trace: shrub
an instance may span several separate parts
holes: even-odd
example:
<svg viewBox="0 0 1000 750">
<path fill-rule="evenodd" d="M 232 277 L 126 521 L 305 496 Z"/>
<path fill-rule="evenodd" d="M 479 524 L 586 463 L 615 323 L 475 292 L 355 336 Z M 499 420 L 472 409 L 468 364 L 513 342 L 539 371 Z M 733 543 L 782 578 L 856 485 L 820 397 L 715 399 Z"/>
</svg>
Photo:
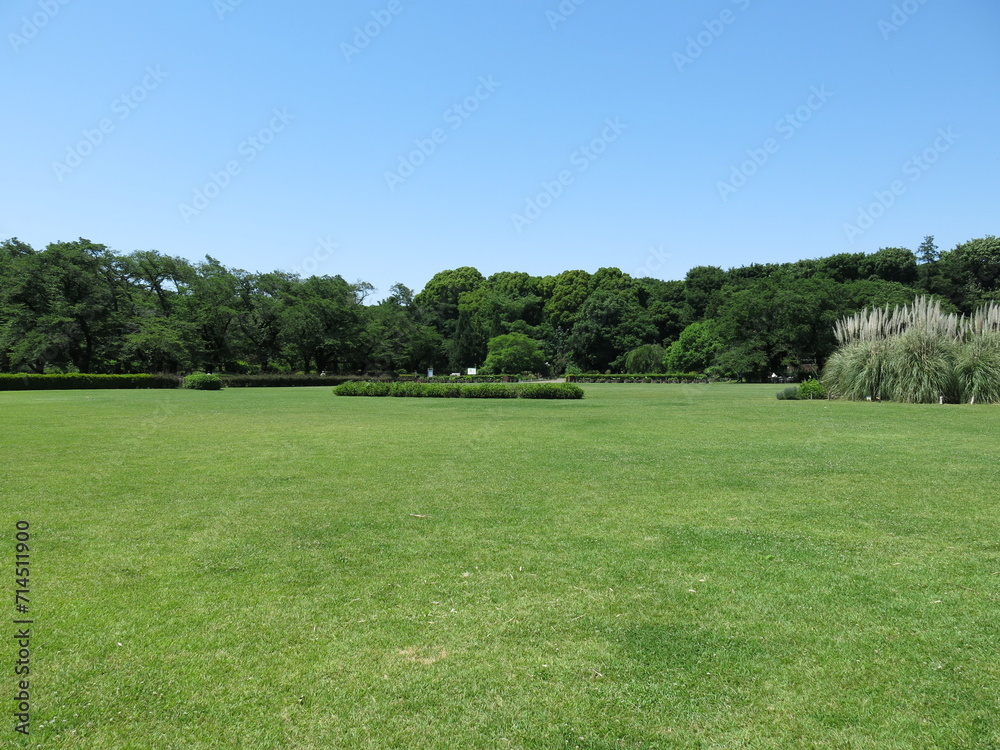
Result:
<svg viewBox="0 0 1000 750">
<path fill-rule="evenodd" d="M 183 388 L 187 389 L 204 390 L 221 390 L 223 386 L 223 381 L 218 375 L 201 373 L 195 373 L 184 378 L 183 383 Z"/>
<path fill-rule="evenodd" d="M 969 402 L 1000 402 L 1000 304 L 990 303 L 969 317 L 942 312 L 940 302 L 922 296 L 909 305 L 868 310 L 840 320 L 834 331 L 840 346 L 828 360 L 823 376 L 824 383 L 833 395 L 854 399 L 886 399 L 910 403 Z"/>
<path fill-rule="evenodd" d="M 581 399 L 585 396 L 583 389 L 576 385 L 570 384 L 544 383 L 540 384 L 524 384 L 516 387 L 520 398 L 541 399 Z"/>
<path fill-rule="evenodd" d="M 104 375 L 77 373 L 68 374 L 0 374 L 0 391 L 94 389 L 176 389 L 180 384 L 179 378 L 172 375 L 137 374 L 133 375 Z"/>
<path fill-rule="evenodd" d="M 463 386 L 452 383 L 427 383 L 423 384 L 425 397 L 442 398 L 456 398 L 460 397 Z"/>
<path fill-rule="evenodd" d="M 666 354 L 666 349 L 659 345 L 653 344 L 646 344 L 630 351 L 625 357 L 625 371 L 633 374 L 652 373 L 656 372 L 663 367 L 663 361 Z"/>
<path fill-rule="evenodd" d="M 574 375 L 568 374 L 566 378 L 566 383 L 675 383 L 690 382 L 706 379 L 704 374 L 693 372 L 686 373 L 669 373 L 637 375 L 633 374 L 599 374 L 591 373 Z"/>
<path fill-rule="evenodd" d="M 389 388 L 388 395 L 395 397 L 424 397 L 428 395 L 423 383 L 412 382 L 399 382 L 391 383 Z"/>
<path fill-rule="evenodd" d="M 779 400 L 800 400 L 799 388 L 795 386 L 790 386 L 777 393 L 775 397 Z"/>
<path fill-rule="evenodd" d="M 827 391 L 820 381 L 814 378 L 811 378 L 799 384 L 798 389 L 798 395 L 800 399 L 825 399 L 827 396 Z"/>
<path fill-rule="evenodd" d="M 295 374 L 260 374 L 258 375 L 225 375 L 221 376 L 225 387 L 299 387 L 337 385 L 346 381 L 349 377 L 341 376 L 330 376 Z M 349 379 L 355 379 L 352 375 Z"/>
<path fill-rule="evenodd" d="M 391 383 L 382 381 L 371 381 L 349 380 L 334 388 L 334 394 L 344 396 L 389 396 Z"/>
<path fill-rule="evenodd" d="M 465 398 L 516 398 L 518 395 L 518 388 L 513 386 L 489 383 L 485 384 L 463 386 L 460 389 L 460 397 Z"/>
<path fill-rule="evenodd" d="M 493 337 L 487 342 L 487 356 L 482 370 L 490 374 L 498 374 L 508 372 L 541 372 L 545 366 L 545 358 L 540 346 L 539 342 L 522 333 L 515 332 Z"/>
<path fill-rule="evenodd" d="M 411 397 L 452 398 L 486 398 L 569 399 L 579 399 L 584 397 L 584 390 L 578 386 L 570 384 L 534 384 L 508 385 L 492 383 L 473 385 L 461 385 L 450 383 L 394 383 L 350 381 L 333 388 L 333 393 L 338 396 Z"/>
<path fill-rule="evenodd" d="M 956 374 L 963 401 L 986 403 L 1000 402 L 1000 333 L 986 333 L 971 340 L 956 353 Z"/>
</svg>

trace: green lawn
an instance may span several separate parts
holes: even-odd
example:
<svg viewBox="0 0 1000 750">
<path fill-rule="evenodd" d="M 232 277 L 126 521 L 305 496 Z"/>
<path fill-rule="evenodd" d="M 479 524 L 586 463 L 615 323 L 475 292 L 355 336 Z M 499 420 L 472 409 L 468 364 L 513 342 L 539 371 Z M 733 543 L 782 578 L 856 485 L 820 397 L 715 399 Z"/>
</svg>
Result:
<svg viewBox="0 0 1000 750">
<path fill-rule="evenodd" d="M 0 485 L 3 557 L 12 562 L 15 520 L 30 520 L 32 536 L 32 737 L 13 733 L 14 642 L 4 639 L 2 746 L 53 748 L 590 748 L 1000 748 L 1000 407 L 776 401 L 774 386 L 590 385 L 584 401 L 336 398 L 329 388 L 0 393 Z"/>
</svg>

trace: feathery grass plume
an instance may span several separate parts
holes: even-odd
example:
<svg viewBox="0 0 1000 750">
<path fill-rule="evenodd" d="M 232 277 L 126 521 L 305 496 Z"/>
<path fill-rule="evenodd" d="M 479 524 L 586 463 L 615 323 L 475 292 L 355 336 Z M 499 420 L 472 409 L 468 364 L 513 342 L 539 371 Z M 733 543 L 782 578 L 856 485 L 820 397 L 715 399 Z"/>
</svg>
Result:
<svg viewBox="0 0 1000 750">
<path fill-rule="evenodd" d="M 1000 334 L 995 330 L 986 330 L 982 333 L 974 336 L 956 351 L 956 373 L 961 401 L 972 403 L 993 403 L 1000 402 Z"/>
<path fill-rule="evenodd" d="M 887 340 L 869 340 L 859 339 L 843 346 L 830 357 L 825 368 L 822 381 L 833 396 L 855 400 L 873 399 L 880 400 L 886 397 L 886 385 L 890 368 L 890 346 Z"/>
<path fill-rule="evenodd" d="M 895 337 L 891 344 L 888 366 L 887 391 L 884 397 L 889 400 L 907 403 L 936 403 L 942 398 L 950 403 L 958 400 L 954 360 L 957 342 L 938 326 L 942 321 L 927 320 L 912 327 Z"/>
<path fill-rule="evenodd" d="M 838 321 L 833 330 L 840 346 L 829 359 L 824 370 L 823 381 L 833 395 L 851 399 L 886 399 L 914 403 L 970 401 L 982 402 L 1000 402 L 1000 306 L 992 302 L 969 317 L 942 311 L 940 300 L 920 296 L 909 305 L 867 309 Z"/>
</svg>

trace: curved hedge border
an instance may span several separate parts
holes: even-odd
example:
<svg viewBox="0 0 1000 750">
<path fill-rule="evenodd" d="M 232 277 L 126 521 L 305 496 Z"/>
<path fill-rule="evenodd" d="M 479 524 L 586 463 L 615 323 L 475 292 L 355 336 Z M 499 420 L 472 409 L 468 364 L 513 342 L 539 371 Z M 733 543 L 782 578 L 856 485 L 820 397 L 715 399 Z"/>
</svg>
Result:
<svg viewBox="0 0 1000 750">
<path fill-rule="evenodd" d="M 74 373 L 72 374 L 0 374 L 0 391 L 55 390 L 86 389 L 172 389 L 180 387 L 180 379 L 172 375 L 152 375 L 148 374 L 126 375 L 106 375 Z"/>
<path fill-rule="evenodd" d="M 703 373 L 686 373 L 642 374 L 592 374 L 566 375 L 566 382 L 589 383 L 679 383 L 699 381 L 708 379 Z"/>
<path fill-rule="evenodd" d="M 386 382 L 354 382 L 343 383 L 332 390 L 336 396 L 406 397 L 447 398 L 513 398 L 536 399 L 583 399 L 584 390 L 578 386 L 570 384 L 524 384 L 512 385 L 494 384 L 462 385 L 451 383 L 446 384 L 405 382 L 390 383 Z"/>
</svg>

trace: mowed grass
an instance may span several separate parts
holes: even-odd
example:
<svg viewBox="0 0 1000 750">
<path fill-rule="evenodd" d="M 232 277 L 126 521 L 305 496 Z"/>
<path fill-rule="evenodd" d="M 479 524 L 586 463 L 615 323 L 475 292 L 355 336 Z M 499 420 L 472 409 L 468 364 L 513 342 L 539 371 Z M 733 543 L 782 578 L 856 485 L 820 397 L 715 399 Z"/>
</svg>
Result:
<svg viewBox="0 0 1000 750">
<path fill-rule="evenodd" d="M 778 402 L 771 386 L 591 385 L 583 402 L 335 398 L 329 389 L 0 393 L 4 557 L 12 560 L 14 521 L 30 520 L 33 539 L 32 738 L 19 742 L 7 710 L 3 743 L 53 748 L 989 748 L 1000 747 L 1000 619 L 999 408 L 812 401 Z M 13 697 L 14 675 L 4 666 L 3 701 Z M 8 638 L 3 661 L 12 666 L 14 648 Z"/>
</svg>

